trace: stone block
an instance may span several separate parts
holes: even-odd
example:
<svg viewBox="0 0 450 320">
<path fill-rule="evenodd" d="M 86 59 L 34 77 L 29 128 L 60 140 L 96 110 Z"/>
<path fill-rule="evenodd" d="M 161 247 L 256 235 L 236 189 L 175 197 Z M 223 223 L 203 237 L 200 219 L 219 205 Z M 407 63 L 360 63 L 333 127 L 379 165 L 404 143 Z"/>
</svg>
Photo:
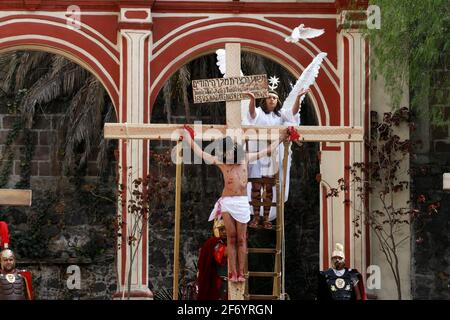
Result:
<svg viewBox="0 0 450 320">
<path fill-rule="evenodd" d="M 51 174 L 50 162 L 46 161 L 39 161 L 38 164 L 38 173 L 39 171 L 38 175 L 41 176 L 50 176 Z"/>
<path fill-rule="evenodd" d="M 33 127 L 33 129 L 40 129 L 38 130 L 44 129 L 42 130 L 47 129 L 47 130 L 52 128 L 51 121 L 51 116 L 47 115 L 48 116 L 42 115 L 44 116 L 36 116 L 34 120 Z"/>
<path fill-rule="evenodd" d="M 27 145 L 26 137 L 25 136 L 22 132 L 16 139 L 14 142 L 15 145 Z M 34 133 L 32 130 L 31 135 L 31 142 L 33 145 L 37 145 L 38 143 L 38 133 L 34 131 Z"/>
<path fill-rule="evenodd" d="M 56 131 L 39 131 L 39 145 L 49 145 L 51 140 L 56 133 Z"/>
<path fill-rule="evenodd" d="M 33 160 L 50 160 L 50 147 L 48 146 L 36 146 L 33 158 Z"/>
<path fill-rule="evenodd" d="M 5 144 L 6 144 L 7 138 L 10 131 L 11 130 L 0 130 L 0 145 Z"/>
<path fill-rule="evenodd" d="M 446 126 L 442 126 L 436 127 L 438 126 L 434 126 L 432 127 L 431 128 L 431 135 L 433 139 L 447 139 L 448 137 L 448 127 Z"/>
<path fill-rule="evenodd" d="M 441 141 L 436 141 L 434 144 L 434 150 L 435 152 L 450 153 L 450 143 Z"/>
<path fill-rule="evenodd" d="M 16 116 L 3 116 L 2 123 L 2 129 L 12 129 L 14 125 L 16 122 L 20 117 Z"/>
<path fill-rule="evenodd" d="M 20 175 L 22 171 L 22 167 L 24 164 L 25 163 L 21 160 L 15 160 L 14 163 L 14 174 L 16 175 Z M 30 166 L 31 166 L 31 170 L 30 174 L 33 176 L 37 176 L 39 175 L 38 162 L 36 161 L 31 161 Z"/>
</svg>

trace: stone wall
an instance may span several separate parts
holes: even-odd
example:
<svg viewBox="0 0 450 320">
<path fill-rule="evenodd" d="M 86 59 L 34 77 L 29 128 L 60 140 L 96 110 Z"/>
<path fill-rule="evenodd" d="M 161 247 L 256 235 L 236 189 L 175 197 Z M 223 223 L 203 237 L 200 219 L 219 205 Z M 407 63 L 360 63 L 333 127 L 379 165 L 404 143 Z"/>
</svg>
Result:
<svg viewBox="0 0 450 320">
<path fill-rule="evenodd" d="M 113 150 L 110 150 L 110 162 L 106 170 L 100 174 L 96 164 L 97 150 L 93 152 L 84 169 L 71 176 L 62 175 L 60 151 L 56 149 L 56 142 L 59 132 L 57 128 L 62 114 L 57 110 L 65 107 L 61 104 L 48 113 L 37 115 L 29 136 L 28 141 L 21 135 L 13 143 L 13 157 L 10 175 L 1 171 L 8 180 L 6 187 L 14 188 L 24 170 L 26 148 L 33 144 L 34 150 L 32 159 L 28 162 L 30 166 L 29 176 L 30 188 L 33 192 L 32 207 L 10 207 L 0 206 L 0 220 L 8 222 L 11 236 L 11 247 L 17 256 L 18 266 L 32 271 L 35 299 L 111 299 L 116 290 L 116 241 L 117 237 L 115 229 L 116 205 L 116 180 L 115 176 L 116 166 L 113 156 Z M 0 158 L 3 158 L 7 138 L 18 118 L 0 100 Z M 79 265 L 81 273 L 81 289 L 68 290 L 67 285 L 67 269 L 68 265 Z"/>
<path fill-rule="evenodd" d="M 62 114 L 43 114 L 35 117 L 35 121 L 31 133 L 31 141 L 34 145 L 34 155 L 31 164 L 31 175 L 35 177 L 46 177 L 59 176 L 61 173 L 61 160 L 58 155 L 58 151 L 54 148 L 57 137 L 57 130 Z M 22 170 L 21 164 L 23 164 L 26 144 L 25 138 L 21 134 L 14 144 L 14 161 L 11 173 L 12 177 L 11 182 L 16 181 Z M 8 135 L 18 118 L 18 116 L 5 113 L 5 108 L 0 107 L 0 154 L 3 154 L 5 147 L 5 143 Z M 96 177 L 99 173 L 96 160 L 97 153 L 95 150 L 87 163 L 86 176 Z M 0 165 L 6 161 L 0 161 Z"/>
<path fill-rule="evenodd" d="M 414 250 L 414 262 L 412 267 L 413 297 L 417 299 L 450 299 L 450 194 L 442 191 L 442 174 L 450 171 L 450 125 L 438 126 L 431 125 L 424 117 L 419 117 L 418 128 L 414 138 L 423 142 L 417 151 L 417 158 L 412 161 L 412 166 L 419 168 L 413 179 L 414 191 L 416 195 L 424 194 L 427 200 L 440 202 L 439 214 L 432 216 L 422 231 L 423 242 L 413 241 L 412 245 Z M 441 68 L 434 71 L 431 80 L 432 96 L 434 97 L 424 109 L 430 111 L 436 108 L 441 110 L 445 120 L 450 121 L 450 65 L 447 58 L 442 61 Z M 416 225 L 416 231 L 421 227 Z"/>
<path fill-rule="evenodd" d="M 33 203 L 31 208 L 17 207 L 0 207 L 0 220 L 8 222 L 11 236 L 11 248 L 16 253 L 19 267 L 32 271 L 36 299 L 111 299 L 116 287 L 116 233 L 115 226 L 116 206 L 114 202 L 114 194 L 107 184 L 103 185 L 86 181 L 77 187 L 68 182 L 63 183 L 55 178 L 44 182 L 33 181 L 31 185 L 33 192 Z M 67 270 L 68 265 L 79 265 L 81 272 L 81 289 L 68 290 L 66 283 L 68 275 Z M 103 200 L 107 198 L 113 201 Z"/>
</svg>

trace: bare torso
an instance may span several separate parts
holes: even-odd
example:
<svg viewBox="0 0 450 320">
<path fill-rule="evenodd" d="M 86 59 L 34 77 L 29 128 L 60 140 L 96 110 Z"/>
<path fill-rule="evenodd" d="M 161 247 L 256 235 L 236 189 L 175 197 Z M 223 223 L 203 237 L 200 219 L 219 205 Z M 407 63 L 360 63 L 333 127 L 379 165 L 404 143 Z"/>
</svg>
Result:
<svg viewBox="0 0 450 320">
<path fill-rule="evenodd" d="M 218 165 L 222 172 L 224 179 L 224 188 L 222 193 L 222 197 L 227 196 L 247 196 L 247 184 L 248 178 L 247 165 L 246 161 L 245 163 L 239 164 Z"/>
</svg>

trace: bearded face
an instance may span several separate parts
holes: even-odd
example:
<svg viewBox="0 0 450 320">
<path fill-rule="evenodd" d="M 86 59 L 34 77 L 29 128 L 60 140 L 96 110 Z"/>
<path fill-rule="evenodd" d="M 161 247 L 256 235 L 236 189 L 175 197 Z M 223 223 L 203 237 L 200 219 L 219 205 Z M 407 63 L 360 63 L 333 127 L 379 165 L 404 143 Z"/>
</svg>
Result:
<svg viewBox="0 0 450 320">
<path fill-rule="evenodd" d="M 10 272 L 15 269 L 15 257 L 11 250 L 7 250 L 9 249 L 2 251 L 1 256 L 1 267 L 4 272 Z"/>
<path fill-rule="evenodd" d="M 344 269 L 345 265 L 345 261 L 344 258 L 337 256 L 333 257 L 332 258 L 332 264 L 333 268 L 337 270 L 341 270 Z"/>
</svg>

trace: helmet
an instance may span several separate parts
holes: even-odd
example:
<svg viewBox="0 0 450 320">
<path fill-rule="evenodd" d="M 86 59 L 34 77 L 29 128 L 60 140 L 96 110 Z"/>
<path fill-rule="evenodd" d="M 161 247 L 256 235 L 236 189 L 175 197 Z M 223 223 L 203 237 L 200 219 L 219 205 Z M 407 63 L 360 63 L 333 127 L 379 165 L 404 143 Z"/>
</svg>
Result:
<svg viewBox="0 0 450 320">
<path fill-rule="evenodd" d="M 15 268 L 15 256 L 12 250 L 9 249 L 9 231 L 7 223 L 3 221 L 0 221 L 0 244 L 1 248 L 0 261 L 1 268 L 4 269 L 4 259 L 11 259 L 12 257 L 13 261 L 12 268 Z"/>
<path fill-rule="evenodd" d="M 344 248 L 342 244 L 336 242 L 335 249 L 332 253 L 332 258 L 335 257 L 342 257 L 340 258 L 345 259 Z"/>
<path fill-rule="evenodd" d="M 215 237 L 219 238 L 220 236 L 219 229 L 225 227 L 224 220 L 222 219 L 215 219 L 214 221 L 213 228 L 213 232 Z"/>
</svg>

